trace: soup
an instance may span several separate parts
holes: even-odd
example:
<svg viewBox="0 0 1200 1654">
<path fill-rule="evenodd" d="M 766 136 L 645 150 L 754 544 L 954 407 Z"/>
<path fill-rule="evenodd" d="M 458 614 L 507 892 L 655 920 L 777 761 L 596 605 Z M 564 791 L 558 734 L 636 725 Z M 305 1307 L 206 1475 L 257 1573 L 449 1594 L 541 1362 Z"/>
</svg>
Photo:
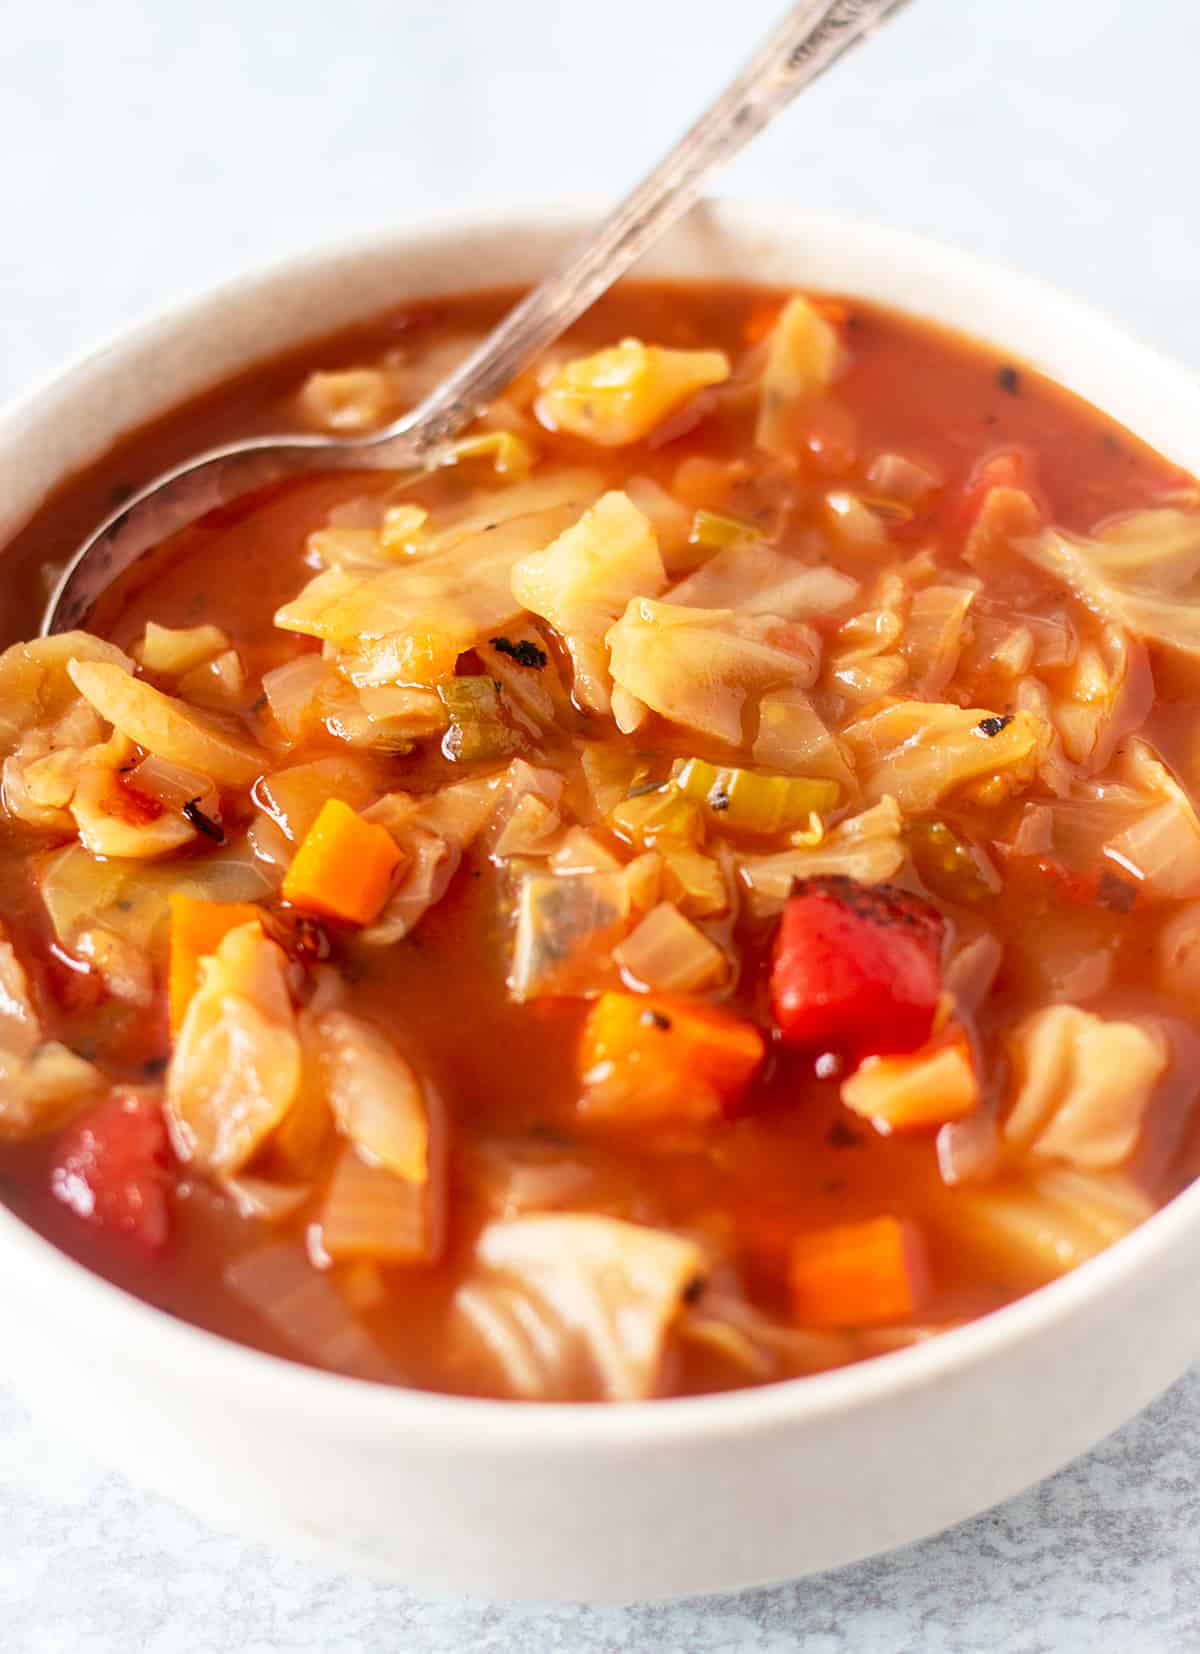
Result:
<svg viewBox="0 0 1200 1654">
<path fill-rule="evenodd" d="M 1033 370 L 916 320 L 850 299 L 733 285 L 631 284 L 605 299 L 423 476 L 348 472 L 297 477 L 207 517 L 127 573 L 80 632 L 11 647 L 1 660 L 0 1196 L 27 1222 L 86 1265 L 169 1312 L 256 1347 L 358 1377 L 465 1394 L 532 1400 L 630 1400 L 766 1383 L 886 1354 L 995 1309 L 1095 1256 L 1192 1177 L 1200 958 L 1200 822 L 1195 814 L 1200 500 L 1194 481 Z M 133 437 L 50 501 L 10 547 L 10 638 L 31 635 L 47 578 L 115 498 L 206 442 L 288 425 L 365 432 L 419 400 L 512 301 L 496 293 L 415 306 L 264 368 Z"/>
</svg>

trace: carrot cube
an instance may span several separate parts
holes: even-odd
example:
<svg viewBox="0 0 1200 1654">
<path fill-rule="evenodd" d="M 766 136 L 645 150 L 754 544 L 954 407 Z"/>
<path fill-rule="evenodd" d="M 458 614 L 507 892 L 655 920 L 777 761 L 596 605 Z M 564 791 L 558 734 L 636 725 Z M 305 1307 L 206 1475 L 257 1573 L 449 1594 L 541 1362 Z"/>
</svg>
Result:
<svg viewBox="0 0 1200 1654">
<path fill-rule="evenodd" d="M 841 1085 L 841 1098 L 847 1108 L 871 1120 L 879 1131 L 886 1133 L 927 1129 L 967 1117 L 978 1107 L 979 1089 L 971 1054 L 965 1038 L 961 1038 L 908 1055 L 868 1057 Z"/>
<path fill-rule="evenodd" d="M 581 1038 L 580 1059 L 585 1091 L 582 1111 L 595 1117 L 641 1119 L 703 1119 L 720 1115 L 737 1105 L 764 1058 L 764 1040 L 757 1027 L 709 1005 L 671 996 L 612 992 L 601 995 L 590 1010 Z"/>
<path fill-rule="evenodd" d="M 402 851 L 385 827 L 366 821 L 343 801 L 331 798 L 326 802 L 299 847 L 284 880 L 281 893 L 294 906 L 329 918 L 365 925 L 375 920 L 387 901 L 395 872 L 405 858 Z"/>
<path fill-rule="evenodd" d="M 256 906 L 244 903 L 218 903 L 196 898 L 181 892 L 174 892 L 169 896 L 170 930 L 168 981 L 169 1020 L 172 1033 L 177 1032 L 182 1023 L 192 996 L 199 984 L 201 958 L 214 954 L 226 933 L 248 923 L 258 921 L 261 916 Z"/>
<path fill-rule="evenodd" d="M 928 1272 L 921 1235 L 912 1224 L 891 1215 L 870 1220 L 829 1227 L 803 1235 L 793 1243 L 789 1273 L 794 1316 L 798 1323 L 813 1328 L 842 1329 L 894 1323 L 906 1319 L 917 1310 L 927 1294 Z"/>
</svg>

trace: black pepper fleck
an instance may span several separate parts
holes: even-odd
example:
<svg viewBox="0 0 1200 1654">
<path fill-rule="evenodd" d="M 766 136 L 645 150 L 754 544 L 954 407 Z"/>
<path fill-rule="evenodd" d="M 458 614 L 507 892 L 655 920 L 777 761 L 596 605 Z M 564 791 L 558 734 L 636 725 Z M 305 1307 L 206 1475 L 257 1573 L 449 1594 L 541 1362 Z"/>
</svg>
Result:
<svg viewBox="0 0 1200 1654">
<path fill-rule="evenodd" d="M 1010 395 L 1016 396 L 1020 394 L 1021 380 L 1018 370 L 1008 364 L 999 368 L 995 375 L 995 382 L 998 388 Z"/>
<path fill-rule="evenodd" d="M 996 716 L 990 716 L 982 720 L 977 727 L 980 733 L 989 738 L 994 738 L 1012 723 L 1014 718 L 1013 713 Z"/>
<path fill-rule="evenodd" d="M 842 1119 L 838 1118 L 834 1120 L 828 1131 L 827 1139 L 831 1146 L 838 1148 L 847 1148 L 861 1146 L 864 1140 L 863 1134 L 852 1127 Z"/>
<path fill-rule="evenodd" d="M 662 1031 L 670 1031 L 672 1024 L 670 1017 L 654 1008 L 647 1008 L 641 1012 L 640 1021 L 643 1026 L 655 1028 Z"/>
</svg>

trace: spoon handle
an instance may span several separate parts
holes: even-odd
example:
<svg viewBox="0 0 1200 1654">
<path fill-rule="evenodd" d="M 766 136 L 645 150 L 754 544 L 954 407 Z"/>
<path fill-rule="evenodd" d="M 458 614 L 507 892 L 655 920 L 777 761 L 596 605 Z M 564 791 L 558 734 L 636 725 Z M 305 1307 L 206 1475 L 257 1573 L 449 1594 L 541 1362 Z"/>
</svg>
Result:
<svg viewBox="0 0 1200 1654">
<path fill-rule="evenodd" d="M 557 269 L 531 291 L 469 357 L 404 421 L 406 446 L 416 459 L 453 435 L 618 279 L 695 202 L 711 172 L 731 159 L 801 91 L 908 0 L 799 0 L 742 71 L 665 157 Z"/>
</svg>

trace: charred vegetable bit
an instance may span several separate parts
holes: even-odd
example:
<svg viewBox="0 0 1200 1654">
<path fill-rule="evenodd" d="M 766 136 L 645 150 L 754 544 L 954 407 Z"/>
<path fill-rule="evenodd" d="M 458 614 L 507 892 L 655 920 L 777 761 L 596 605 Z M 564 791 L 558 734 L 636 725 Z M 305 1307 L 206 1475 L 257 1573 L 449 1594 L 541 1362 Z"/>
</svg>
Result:
<svg viewBox="0 0 1200 1654">
<path fill-rule="evenodd" d="M 535 670 L 542 670 L 548 664 L 548 654 L 531 640 L 522 639 L 515 642 L 504 636 L 496 636 L 490 640 L 492 647 L 514 659 L 519 665 Z"/>
<path fill-rule="evenodd" d="M 185 819 L 207 837 L 220 845 L 226 841 L 224 830 L 219 822 L 206 814 L 200 807 L 200 799 L 192 799 L 184 802 L 182 809 Z"/>
<path fill-rule="evenodd" d="M 772 1011 L 784 1041 L 814 1051 L 838 1050 L 856 1058 L 915 1049 L 930 1036 L 941 989 L 941 960 L 945 923 L 932 906 L 893 886 L 864 887 L 845 877 L 827 874 L 799 883 L 784 909 L 774 949 L 770 982 Z"/>
<path fill-rule="evenodd" d="M 191 527 L 185 556 L 152 558 L 117 581 L 99 614 L 116 638 L 70 631 L 0 649 L 0 1197 L 51 1240 L 167 1310 L 333 1372 L 431 1391 L 539 1402 L 642 1401 L 799 1377 L 893 1350 L 1010 1301 L 1111 1246 L 1192 1178 L 1200 1161 L 1200 745 L 1200 485 L 1077 399 L 1046 390 L 1013 338 L 1013 360 L 861 300 L 729 284 L 620 286 L 423 471 L 299 475 Z M 50 496 L 10 549 L 31 590 L 115 487 L 209 441 L 293 423 L 331 433 L 374 430 L 445 381 L 509 303 L 502 294 L 423 305 L 320 349 L 279 406 L 286 362 L 214 394 Z"/>
</svg>

